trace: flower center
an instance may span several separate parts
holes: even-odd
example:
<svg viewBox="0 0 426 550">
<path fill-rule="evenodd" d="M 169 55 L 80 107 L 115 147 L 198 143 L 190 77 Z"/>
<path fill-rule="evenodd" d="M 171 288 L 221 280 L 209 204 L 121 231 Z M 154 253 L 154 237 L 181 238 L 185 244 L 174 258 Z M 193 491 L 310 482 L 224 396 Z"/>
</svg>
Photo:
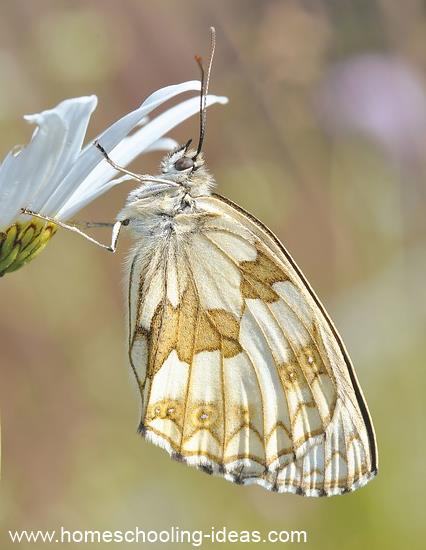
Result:
<svg viewBox="0 0 426 550">
<path fill-rule="evenodd" d="M 44 248 L 51 237 L 55 234 L 57 227 L 54 223 L 46 222 L 36 218 L 32 218 L 29 222 L 16 222 L 4 230 L 0 230 L 0 277 L 9 272 L 15 271 L 34 258 Z"/>
</svg>

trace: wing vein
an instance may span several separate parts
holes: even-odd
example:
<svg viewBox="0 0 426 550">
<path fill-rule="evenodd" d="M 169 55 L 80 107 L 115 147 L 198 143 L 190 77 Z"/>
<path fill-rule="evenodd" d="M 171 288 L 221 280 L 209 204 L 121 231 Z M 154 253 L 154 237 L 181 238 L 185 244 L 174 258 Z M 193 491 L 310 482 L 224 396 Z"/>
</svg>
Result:
<svg viewBox="0 0 426 550">
<path fill-rule="evenodd" d="M 252 367 L 253 372 L 254 372 L 259 390 L 259 393 L 261 400 L 262 419 L 263 425 L 263 431 L 262 435 L 263 447 L 265 451 L 265 460 L 264 465 L 266 466 L 267 459 L 266 458 L 266 438 L 265 440 L 266 432 L 266 428 L 265 401 L 259 376 L 253 360 L 248 350 L 244 349 L 245 354 Z"/>
<path fill-rule="evenodd" d="M 193 364 L 195 347 L 197 339 L 198 331 L 198 321 L 200 309 L 200 303 L 198 291 L 191 265 L 187 251 L 185 249 L 185 254 L 188 272 L 188 285 L 190 280 L 192 285 L 193 285 L 194 291 L 197 297 L 197 307 L 195 317 L 195 324 L 194 335 L 192 345 L 191 361 L 189 365 L 188 379 L 185 397 L 183 413 L 182 418 L 182 430 L 180 443 L 179 448 L 179 452 L 182 453 L 182 449 L 185 437 L 186 418 L 188 410 L 188 401 L 190 392 L 191 384 L 192 366 Z"/>
<path fill-rule="evenodd" d="M 147 379 L 150 374 L 151 374 L 150 384 L 148 389 L 146 401 L 147 405 L 149 404 L 151 393 L 154 373 L 150 373 L 149 372 L 149 368 L 151 363 L 155 368 L 156 358 L 159 347 L 159 340 L 161 336 L 167 302 L 167 265 L 168 251 L 167 249 L 163 251 L 163 267 L 162 265 L 163 273 L 163 290 L 162 309 L 162 313 L 160 322 L 160 326 L 158 330 L 158 335 L 155 342 L 151 343 L 154 349 L 152 364 L 151 361 L 150 352 L 148 355 L 147 374 L 145 380 Z M 144 420 L 144 424 L 146 419 L 146 414 L 148 410 L 148 406 L 145 411 Z M 166 245 L 170 247 L 170 237 Z"/>
<path fill-rule="evenodd" d="M 140 379 L 135 366 L 133 362 L 132 355 L 132 350 L 134 342 L 136 336 L 137 314 L 136 312 L 134 323 L 133 332 L 132 331 L 132 309 L 131 304 L 132 302 L 131 297 L 133 282 L 135 264 L 139 260 L 140 254 L 135 254 L 131 264 L 129 279 L 128 304 L 129 326 L 129 359 L 132 370 L 135 377 L 138 385 L 138 389 L 141 395 L 142 403 L 142 409 L 143 407 L 143 390 Z M 139 295 L 141 291 L 139 284 L 138 286 L 138 303 L 139 301 Z"/>
<path fill-rule="evenodd" d="M 220 341 L 221 349 L 220 353 L 221 371 L 221 379 L 222 399 L 223 421 L 223 432 L 222 453 L 222 463 L 226 462 L 225 461 L 226 437 L 226 414 L 225 383 L 224 360 L 223 338 L 221 335 Z"/>
<path fill-rule="evenodd" d="M 311 330 L 304 322 L 298 311 L 283 297 L 279 295 L 282 300 L 293 313 L 297 319 L 304 328 L 309 335 L 317 350 L 319 355 L 322 359 L 323 363 L 326 368 L 330 378 L 333 382 L 335 386 L 336 384 L 333 374 L 328 367 L 328 365 L 324 358 L 323 354 Z M 202 235 L 212 244 L 227 258 L 238 268 L 239 268 L 238 262 L 224 250 L 218 244 L 213 241 L 205 234 Z M 253 286 L 249 279 L 247 279 L 247 283 Z M 273 313 L 270 307 L 269 308 L 272 314 Z M 291 280 L 292 284 L 295 283 Z M 276 318 L 275 314 L 274 316 L 275 320 Z M 289 339 L 285 338 L 287 341 Z M 297 289 L 297 286 L 294 287 Z"/>
<path fill-rule="evenodd" d="M 324 359 L 322 352 L 311 330 L 307 327 L 299 313 L 291 305 L 285 298 L 279 295 L 282 300 L 299 321 L 309 335 L 328 373 L 328 374 L 334 385 L 336 388 L 335 376 L 331 373 L 327 363 Z M 287 338 L 270 305 L 268 302 L 262 302 L 266 304 L 271 314 L 274 318 L 285 340 L 289 345 L 304 377 L 318 408 L 318 403 L 310 383 L 309 382 L 295 349 L 289 338 Z M 238 268 L 240 264 L 216 243 L 210 239 L 207 235 L 203 234 L 207 241 L 215 246 L 220 253 L 221 253 Z M 247 279 L 247 283 L 251 286 L 253 286 L 249 279 Z M 267 341 L 269 346 L 268 340 L 266 337 L 265 332 L 261 329 Z M 260 328 L 261 328 L 255 316 L 253 316 Z M 322 421 L 324 430 L 326 427 Z M 279 375 L 280 380 L 281 382 L 281 377 Z M 276 363 L 275 358 L 274 361 Z"/>
</svg>

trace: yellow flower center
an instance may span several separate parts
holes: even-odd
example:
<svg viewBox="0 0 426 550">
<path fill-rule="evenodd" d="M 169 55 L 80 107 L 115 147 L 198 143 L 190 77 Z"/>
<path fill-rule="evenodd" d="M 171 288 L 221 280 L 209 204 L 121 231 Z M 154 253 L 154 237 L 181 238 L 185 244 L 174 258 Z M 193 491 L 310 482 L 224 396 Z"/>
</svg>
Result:
<svg viewBox="0 0 426 550">
<path fill-rule="evenodd" d="M 20 222 L 15 223 L 4 230 L 0 230 L 0 277 L 9 272 L 15 271 L 31 260 L 40 253 L 50 239 L 55 233 L 57 229 L 56 224 L 43 221 L 37 218 L 33 218 L 29 221 L 24 223 Z"/>
</svg>

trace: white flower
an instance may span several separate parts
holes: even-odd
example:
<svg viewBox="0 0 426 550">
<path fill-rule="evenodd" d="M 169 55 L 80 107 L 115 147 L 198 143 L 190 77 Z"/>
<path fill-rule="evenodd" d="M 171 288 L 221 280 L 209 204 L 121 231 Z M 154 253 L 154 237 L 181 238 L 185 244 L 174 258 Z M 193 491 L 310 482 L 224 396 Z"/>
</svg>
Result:
<svg viewBox="0 0 426 550">
<path fill-rule="evenodd" d="M 24 118 L 30 123 L 37 125 L 29 145 L 18 151 L 11 151 L 0 166 L 0 275 L 17 269 L 35 257 L 44 247 L 57 228 L 55 224 L 22 215 L 21 208 L 26 208 L 61 221 L 67 220 L 79 210 L 125 178 L 114 178 L 117 173 L 93 145 L 93 140 L 81 149 L 90 117 L 97 104 L 96 95 L 65 100 L 54 108 Z M 120 119 L 96 138 L 120 166 L 125 166 L 143 152 L 155 150 L 169 150 L 176 146 L 176 141 L 163 137 L 168 131 L 199 110 L 199 95 L 186 100 L 147 122 L 147 115 L 166 101 L 184 92 L 200 90 L 200 81 L 190 81 L 184 83 L 163 88 L 150 95 L 139 108 Z M 208 104 L 227 102 L 227 98 L 209 95 Z M 135 127 L 139 127 L 132 135 L 127 136 Z"/>
</svg>

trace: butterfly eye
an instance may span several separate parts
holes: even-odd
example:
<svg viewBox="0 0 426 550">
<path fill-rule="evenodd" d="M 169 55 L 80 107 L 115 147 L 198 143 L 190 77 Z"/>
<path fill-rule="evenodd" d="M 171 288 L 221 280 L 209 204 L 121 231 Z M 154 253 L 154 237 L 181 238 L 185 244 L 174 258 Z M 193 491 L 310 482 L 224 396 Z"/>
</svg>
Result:
<svg viewBox="0 0 426 550">
<path fill-rule="evenodd" d="M 193 167 L 194 166 L 194 162 L 192 158 L 184 156 L 176 161 L 174 165 L 175 169 L 178 171 L 182 171 Z"/>
</svg>

